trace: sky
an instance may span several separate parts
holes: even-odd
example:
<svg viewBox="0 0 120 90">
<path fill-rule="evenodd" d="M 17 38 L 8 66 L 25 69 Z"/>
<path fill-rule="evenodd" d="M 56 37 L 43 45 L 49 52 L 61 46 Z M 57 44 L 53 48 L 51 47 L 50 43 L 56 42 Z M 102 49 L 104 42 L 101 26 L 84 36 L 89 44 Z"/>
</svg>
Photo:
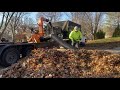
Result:
<svg viewBox="0 0 120 90">
<path fill-rule="evenodd" d="M 31 13 L 27 16 L 33 19 L 35 23 L 37 23 L 36 16 L 36 14 L 39 12 L 29 12 Z M 69 19 L 67 15 L 63 13 L 62 12 L 62 16 L 60 20 L 61 21 L 68 20 Z M 0 14 L 0 21 L 2 17 Z"/>
<path fill-rule="evenodd" d="M 63 21 L 70 20 L 70 19 L 66 14 L 62 12 L 62 16 L 60 20 L 61 21 Z M 36 18 L 36 14 L 39 12 L 32 12 L 30 16 L 32 19 L 33 17 L 34 23 L 37 23 Z M 103 19 L 103 23 L 105 20 L 106 16 L 104 14 Z M 68 15 L 71 15 L 69 14 L 71 13 L 67 12 Z"/>
<path fill-rule="evenodd" d="M 29 17 L 33 18 L 34 22 L 37 23 L 36 16 L 37 12 L 32 12 Z M 62 13 L 62 16 L 60 20 L 61 21 L 69 20 L 68 16 L 66 14 Z"/>
<path fill-rule="evenodd" d="M 35 25 L 36 24 L 37 24 L 38 21 L 36 20 L 36 16 L 38 12 L 30 12 L 30 14 L 26 17 L 29 17 L 33 19 Z M 60 21 L 71 20 L 69 18 L 66 14 L 62 12 L 62 16 L 60 20 Z M 2 17 L 0 14 L 0 22 Z M 69 11 L 67 14 L 69 15 Z M 104 19 L 105 19 L 105 18 L 104 17 Z"/>
</svg>

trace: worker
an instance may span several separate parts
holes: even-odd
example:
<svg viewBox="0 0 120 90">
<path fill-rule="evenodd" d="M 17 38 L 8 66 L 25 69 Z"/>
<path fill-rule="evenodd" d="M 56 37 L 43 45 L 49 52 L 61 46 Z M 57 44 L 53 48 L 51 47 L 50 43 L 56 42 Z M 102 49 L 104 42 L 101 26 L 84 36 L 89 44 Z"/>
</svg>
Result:
<svg viewBox="0 0 120 90">
<path fill-rule="evenodd" d="M 40 43 L 40 39 L 41 35 L 39 34 L 39 30 L 34 30 L 34 34 L 32 36 L 28 41 L 29 42 L 36 43 Z"/>
<path fill-rule="evenodd" d="M 75 46 L 78 48 L 79 48 L 79 44 L 82 37 L 82 33 L 81 32 L 78 28 L 76 25 L 69 35 L 69 39 L 73 42 L 72 43 L 71 42 L 72 46 L 76 47 Z"/>
<path fill-rule="evenodd" d="M 86 34 L 83 34 L 82 38 L 80 42 L 80 46 L 84 47 L 85 46 L 87 41 Z"/>
</svg>

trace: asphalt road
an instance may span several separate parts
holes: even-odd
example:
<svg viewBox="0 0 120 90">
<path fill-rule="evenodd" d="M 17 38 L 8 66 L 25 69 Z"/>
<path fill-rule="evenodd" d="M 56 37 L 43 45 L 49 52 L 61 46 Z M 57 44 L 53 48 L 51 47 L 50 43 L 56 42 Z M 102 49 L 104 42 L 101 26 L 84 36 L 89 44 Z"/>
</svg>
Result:
<svg viewBox="0 0 120 90">
<path fill-rule="evenodd" d="M 115 47 L 117 48 L 109 49 L 104 50 L 112 53 L 119 54 L 120 54 L 120 47 Z"/>
</svg>

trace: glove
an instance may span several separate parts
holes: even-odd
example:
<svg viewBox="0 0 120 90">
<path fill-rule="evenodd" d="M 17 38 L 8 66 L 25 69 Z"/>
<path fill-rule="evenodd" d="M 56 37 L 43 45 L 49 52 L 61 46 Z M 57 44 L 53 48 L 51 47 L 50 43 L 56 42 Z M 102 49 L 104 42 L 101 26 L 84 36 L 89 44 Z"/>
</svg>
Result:
<svg viewBox="0 0 120 90">
<path fill-rule="evenodd" d="M 76 42 L 80 42 L 82 40 L 76 40 Z"/>
</svg>

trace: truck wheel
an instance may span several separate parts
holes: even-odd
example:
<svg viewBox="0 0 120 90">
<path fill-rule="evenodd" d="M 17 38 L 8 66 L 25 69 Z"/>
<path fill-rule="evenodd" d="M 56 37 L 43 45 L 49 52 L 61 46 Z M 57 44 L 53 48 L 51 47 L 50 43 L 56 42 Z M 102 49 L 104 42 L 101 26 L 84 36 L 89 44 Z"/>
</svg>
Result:
<svg viewBox="0 0 120 90">
<path fill-rule="evenodd" d="M 13 48 L 9 48 L 5 50 L 2 55 L 1 64 L 6 67 L 11 65 L 15 63 L 19 60 L 20 56 L 19 51 L 17 49 Z"/>
<path fill-rule="evenodd" d="M 32 50 L 32 48 L 26 48 L 22 53 L 22 58 L 30 55 L 30 54 Z"/>
</svg>

